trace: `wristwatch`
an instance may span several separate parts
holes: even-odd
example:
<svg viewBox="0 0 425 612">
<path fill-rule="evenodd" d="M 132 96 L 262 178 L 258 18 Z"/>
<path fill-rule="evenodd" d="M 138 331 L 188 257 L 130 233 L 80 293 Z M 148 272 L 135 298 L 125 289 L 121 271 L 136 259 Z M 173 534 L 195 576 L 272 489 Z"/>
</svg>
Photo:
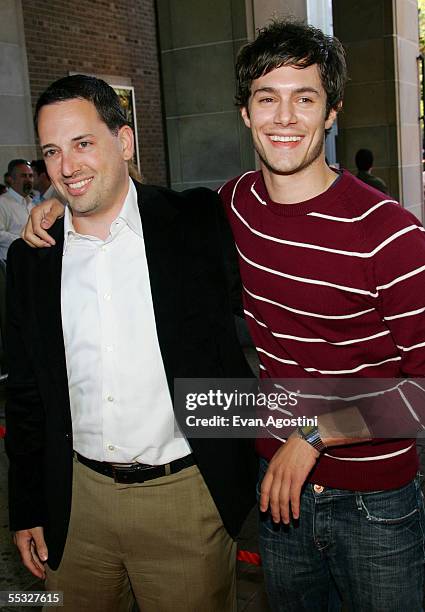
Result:
<svg viewBox="0 0 425 612">
<path fill-rule="evenodd" d="M 299 437 L 303 439 L 316 449 L 318 452 L 322 452 L 326 447 L 321 438 L 319 432 L 318 427 L 313 425 L 314 426 L 307 426 L 297 427 L 296 431 Z"/>
</svg>

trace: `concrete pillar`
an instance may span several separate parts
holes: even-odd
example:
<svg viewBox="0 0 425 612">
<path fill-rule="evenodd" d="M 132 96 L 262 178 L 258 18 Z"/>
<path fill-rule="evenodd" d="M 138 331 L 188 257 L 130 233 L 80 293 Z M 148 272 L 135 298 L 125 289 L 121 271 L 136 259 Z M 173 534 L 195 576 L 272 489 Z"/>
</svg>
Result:
<svg viewBox="0 0 425 612">
<path fill-rule="evenodd" d="M 398 138 L 399 183 L 400 198 L 404 206 L 423 221 L 422 143 L 419 118 L 420 114 L 420 99 L 417 58 L 419 54 L 418 33 L 418 5 L 417 0 L 394 0 L 393 9 L 393 16 L 395 43 L 395 73 Z"/>
<path fill-rule="evenodd" d="M 20 0 L 1 0 L 0 5 L 0 182 L 3 182 L 3 174 L 6 170 L 8 162 L 14 158 L 22 158 L 30 160 L 36 157 L 36 151 L 31 111 L 31 103 L 21 3 Z"/>
<path fill-rule="evenodd" d="M 390 193 L 422 220 L 422 187 L 421 150 L 419 120 L 419 92 L 417 63 L 418 47 L 418 17 L 416 0 L 333 0 L 333 16 L 334 32 L 346 48 L 350 81 L 347 85 L 343 111 L 339 117 L 338 158 L 345 167 L 354 170 L 354 155 L 359 148 L 368 148 L 373 151 L 375 158 L 374 172 L 387 182 Z"/>
<path fill-rule="evenodd" d="M 201 185 L 216 188 L 228 179 L 254 167 L 254 158 L 249 133 L 245 128 L 234 104 L 235 86 L 234 67 L 236 55 L 239 49 L 247 40 L 245 8 L 245 0 L 220 0 L 200 2 L 196 0 L 157 0 L 157 5 L 163 86 L 171 183 L 172 188 L 179 190 Z"/>
</svg>

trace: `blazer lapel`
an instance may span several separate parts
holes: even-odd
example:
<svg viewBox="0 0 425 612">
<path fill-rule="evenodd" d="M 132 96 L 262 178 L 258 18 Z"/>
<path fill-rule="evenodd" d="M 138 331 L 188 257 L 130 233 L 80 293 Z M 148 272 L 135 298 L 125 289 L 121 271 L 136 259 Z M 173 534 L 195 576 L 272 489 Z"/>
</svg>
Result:
<svg viewBox="0 0 425 612">
<path fill-rule="evenodd" d="M 179 353 L 181 346 L 181 322 L 182 312 L 181 301 L 183 267 L 181 263 L 181 254 L 184 242 L 184 226 L 181 220 L 181 215 L 160 191 L 151 187 L 137 184 L 139 210 L 141 215 L 144 238 L 158 339 L 170 391 L 173 396 L 174 375 L 178 369 Z"/>
</svg>

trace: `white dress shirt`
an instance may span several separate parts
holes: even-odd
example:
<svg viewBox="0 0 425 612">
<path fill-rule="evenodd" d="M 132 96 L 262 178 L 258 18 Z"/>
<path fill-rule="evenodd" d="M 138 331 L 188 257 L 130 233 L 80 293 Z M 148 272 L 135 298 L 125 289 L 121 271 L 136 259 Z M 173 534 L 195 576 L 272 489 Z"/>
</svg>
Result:
<svg viewBox="0 0 425 612">
<path fill-rule="evenodd" d="M 130 180 L 130 187 L 121 212 L 111 226 L 109 237 L 104 241 L 95 237 L 77 234 L 74 230 L 70 210 L 66 208 L 64 229 L 65 233 L 61 294 L 62 317 L 75 450 L 86 457 L 102 461 L 122 463 L 139 462 L 154 465 L 166 463 L 187 455 L 191 451 L 185 437 L 175 436 L 173 409 L 158 341 L 143 234 L 135 187 Z"/>
<path fill-rule="evenodd" d="M 29 213 L 33 206 L 31 196 L 23 197 L 11 188 L 4 194 L 0 195 L 0 259 L 6 260 L 8 248 L 13 241 L 20 237 L 21 232 L 26 224 Z"/>
</svg>

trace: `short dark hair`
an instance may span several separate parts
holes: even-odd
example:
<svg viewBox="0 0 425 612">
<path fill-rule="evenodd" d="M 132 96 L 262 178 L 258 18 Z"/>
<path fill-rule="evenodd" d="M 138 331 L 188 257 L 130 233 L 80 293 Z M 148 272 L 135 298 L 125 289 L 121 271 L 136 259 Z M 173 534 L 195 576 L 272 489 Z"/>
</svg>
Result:
<svg viewBox="0 0 425 612">
<path fill-rule="evenodd" d="M 36 171 L 38 175 L 44 174 L 48 175 L 46 164 L 44 160 L 40 159 L 36 160 L 31 161 L 31 165 L 32 169 Z"/>
<path fill-rule="evenodd" d="M 13 178 L 15 178 L 16 174 L 16 168 L 21 165 L 27 165 L 25 166 L 31 167 L 29 161 L 24 159 L 12 159 L 8 164 L 7 173 L 5 173 L 9 175 Z"/>
<path fill-rule="evenodd" d="M 368 149 L 359 149 L 355 156 L 355 163 L 359 171 L 369 171 L 373 165 L 374 159 L 372 151 Z"/>
<path fill-rule="evenodd" d="M 129 124 L 120 103 L 119 98 L 113 88 L 104 81 L 95 77 L 79 74 L 65 77 L 58 80 L 51 84 L 40 96 L 36 104 L 34 122 L 37 130 L 39 112 L 43 106 L 74 99 L 83 99 L 93 103 L 102 121 L 106 124 L 110 131 L 116 134 L 121 127 Z"/>
<path fill-rule="evenodd" d="M 344 48 L 338 39 L 326 35 L 319 29 L 301 22 L 289 20 L 274 20 L 271 24 L 259 30 L 257 38 L 241 48 L 237 57 L 236 70 L 237 87 L 236 98 L 236 104 L 240 107 L 247 107 L 251 92 L 252 81 L 281 66 L 292 66 L 300 68 L 306 68 L 314 64 L 318 65 L 322 83 L 327 96 L 326 117 L 332 109 L 337 109 L 342 101 L 347 74 Z"/>
</svg>

